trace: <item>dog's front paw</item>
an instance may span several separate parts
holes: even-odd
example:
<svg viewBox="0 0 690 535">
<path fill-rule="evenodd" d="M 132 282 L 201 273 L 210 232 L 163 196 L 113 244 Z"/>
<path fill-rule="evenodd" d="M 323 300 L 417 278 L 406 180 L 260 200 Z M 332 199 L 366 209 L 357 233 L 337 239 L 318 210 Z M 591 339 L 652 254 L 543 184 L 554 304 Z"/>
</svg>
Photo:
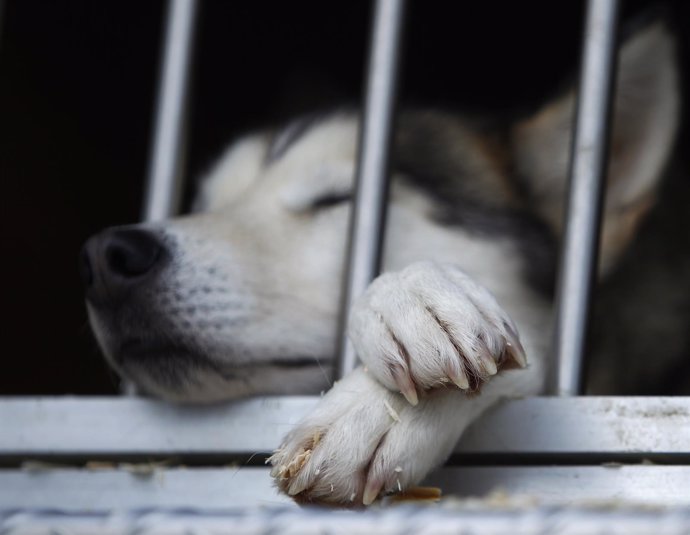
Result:
<svg viewBox="0 0 690 535">
<path fill-rule="evenodd" d="M 400 391 L 412 405 L 417 405 L 418 393 L 451 383 L 465 391 L 476 391 L 503 367 L 526 367 L 526 357 L 513 322 L 489 291 L 452 265 L 421 261 L 399 272 L 383 274 L 374 281 L 353 308 L 350 319 L 349 335 L 360 358 L 379 381 L 390 389 Z"/>
<path fill-rule="evenodd" d="M 446 414 L 438 404 L 446 404 L 448 392 L 427 398 L 417 407 L 412 407 L 400 396 L 384 387 L 362 368 L 358 368 L 332 388 L 313 412 L 287 435 L 282 445 L 268 461 L 273 465 L 272 474 L 280 490 L 291 496 L 299 503 L 320 503 L 353 507 L 372 503 L 381 493 L 402 491 L 417 483 L 435 466 L 445 459 L 463 428 L 458 421 L 453 426 L 443 420 Z"/>
</svg>

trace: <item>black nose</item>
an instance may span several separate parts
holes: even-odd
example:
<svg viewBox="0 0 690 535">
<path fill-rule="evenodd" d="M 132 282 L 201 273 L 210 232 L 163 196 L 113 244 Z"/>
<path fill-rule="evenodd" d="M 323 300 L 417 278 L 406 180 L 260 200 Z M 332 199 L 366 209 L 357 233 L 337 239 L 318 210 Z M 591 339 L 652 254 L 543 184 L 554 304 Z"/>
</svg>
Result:
<svg viewBox="0 0 690 535">
<path fill-rule="evenodd" d="M 111 228 L 90 238 L 82 248 L 79 261 L 80 271 L 88 299 L 96 303 L 104 301 L 118 301 L 125 297 L 132 289 L 150 281 L 153 274 L 158 272 L 168 256 L 160 235 L 152 230 L 134 227 Z"/>
</svg>

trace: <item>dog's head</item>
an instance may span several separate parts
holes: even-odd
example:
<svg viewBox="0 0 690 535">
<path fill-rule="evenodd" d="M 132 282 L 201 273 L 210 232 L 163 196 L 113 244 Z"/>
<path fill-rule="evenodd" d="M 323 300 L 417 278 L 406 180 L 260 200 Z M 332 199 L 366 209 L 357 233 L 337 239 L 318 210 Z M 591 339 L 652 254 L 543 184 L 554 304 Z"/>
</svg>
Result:
<svg viewBox="0 0 690 535">
<path fill-rule="evenodd" d="M 150 393 L 174 400 L 209 401 L 262 393 L 308 393 L 326 389 L 332 368 L 357 140 L 357 119 L 350 113 L 335 114 L 298 120 L 279 130 L 255 134 L 234 143 L 203 183 L 193 214 L 160 223 L 111 228 L 89 239 L 81 254 L 90 323 L 109 362 L 120 373 Z M 492 273 L 506 285 L 528 284 L 522 273 L 538 267 L 521 255 L 520 236 L 511 218 L 538 223 L 540 235 L 560 233 L 574 99 L 571 91 L 510 128 L 508 134 L 498 137 L 459 118 L 433 113 L 412 113 L 401 116 L 395 146 L 395 166 L 385 256 L 386 268 L 397 269 L 413 261 L 433 258 L 456 262 L 491 286 Z M 679 109 L 673 41 L 661 24 L 654 24 L 625 45 L 621 57 L 603 245 L 603 264 L 610 265 L 624 248 L 649 205 L 673 143 Z"/>
<path fill-rule="evenodd" d="M 89 239 L 81 256 L 88 283 L 87 304 L 92 327 L 110 363 L 123 375 L 131 378 L 148 391 L 171 398 L 213 399 L 264 392 L 285 393 L 326 389 L 336 333 L 340 273 L 347 226 L 347 200 L 333 195 L 346 195 L 351 186 L 356 133 L 354 121 L 334 118 L 307 132 L 290 129 L 248 137 L 233 145 L 204 183 L 193 215 L 160 223 L 109 229 Z"/>
</svg>

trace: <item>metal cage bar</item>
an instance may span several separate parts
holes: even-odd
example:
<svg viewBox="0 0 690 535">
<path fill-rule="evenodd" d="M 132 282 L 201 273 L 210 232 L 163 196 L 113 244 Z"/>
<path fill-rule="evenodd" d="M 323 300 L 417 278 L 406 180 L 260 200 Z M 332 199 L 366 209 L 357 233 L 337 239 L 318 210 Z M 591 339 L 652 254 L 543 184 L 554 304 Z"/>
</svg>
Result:
<svg viewBox="0 0 690 535">
<path fill-rule="evenodd" d="M 583 59 L 571 156 L 569 186 L 557 296 L 557 308 L 554 337 L 555 366 L 552 379 L 552 392 L 559 395 L 578 395 L 581 390 L 583 360 L 593 284 L 596 272 L 601 214 L 607 160 L 611 99 L 615 66 L 618 0 L 588 0 L 583 49 Z"/>
<path fill-rule="evenodd" d="M 161 56 L 160 76 L 151 145 L 151 153 L 145 189 L 142 216 L 143 221 L 158 221 L 171 217 L 179 211 L 183 184 L 184 156 L 186 152 L 185 133 L 190 65 L 194 39 L 196 17 L 198 9 L 197 0 L 170 0 L 167 7 L 167 13 L 164 44 Z M 124 379 L 121 384 L 121 392 L 126 395 L 136 395 L 138 390 L 135 384 Z"/>
<path fill-rule="evenodd" d="M 143 211 L 143 219 L 147 221 L 157 221 L 174 215 L 179 209 L 182 187 L 182 171 L 185 149 L 184 142 L 187 93 L 188 93 L 190 64 L 194 39 L 195 23 L 198 5 L 196 0 L 169 0 L 168 9 L 154 129 L 152 143 L 152 152 L 147 181 Z"/>
<path fill-rule="evenodd" d="M 138 462 L 169 459 L 192 465 L 242 462 L 250 458 L 261 465 L 294 425 L 315 409 L 320 400 L 315 395 L 253 398 L 215 406 L 176 406 L 162 401 L 140 398 L 0 398 L 0 422 L 15 422 L 0 432 L 0 466 L 18 466 L 25 458 L 52 463 L 66 462 L 76 465 L 93 459 Z M 584 396 L 579 398 L 541 397 L 507 400 L 486 413 L 478 424 L 470 427 L 463 435 L 454 452 L 459 455 L 451 460 L 451 464 L 472 464 L 480 459 L 515 464 L 519 454 L 521 464 L 555 464 L 564 459 L 581 463 L 628 462 L 690 463 L 690 397 L 610 397 Z"/>
<path fill-rule="evenodd" d="M 349 246 L 340 335 L 340 351 L 336 374 L 341 377 L 354 369 L 357 359 L 355 352 L 346 335 L 346 328 L 348 313 L 354 300 L 361 295 L 379 271 L 386 212 L 389 157 L 393 129 L 400 48 L 405 7 L 405 0 L 377 0 L 374 12 L 367 76 L 364 112 L 360 128 L 359 151 L 355 184 L 355 193 L 350 225 Z"/>
</svg>

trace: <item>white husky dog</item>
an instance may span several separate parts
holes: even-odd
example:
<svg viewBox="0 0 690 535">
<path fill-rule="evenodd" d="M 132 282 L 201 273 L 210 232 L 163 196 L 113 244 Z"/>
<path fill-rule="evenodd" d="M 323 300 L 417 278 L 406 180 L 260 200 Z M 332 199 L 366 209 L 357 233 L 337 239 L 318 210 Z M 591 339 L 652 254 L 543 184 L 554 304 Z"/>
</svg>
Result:
<svg viewBox="0 0 690 535">
<path fill-rule="evenodd" d="M 421 111 L 401 113 L 396 136 L 383 272 L 351 310 L 349 334 L 364 365 L 337 383 L 289 435 L 271 459 L 278 487 L 301 502 L 370 503 L 382 494 L 414 485 L 447 457 L 465 428 L 500 397 L 539 394 L 546 374 L 555 250 L 561 230 L 574 98 L 570 90 L 529 117 L 497 130 L 460 116 Z M 317 393 L 327 388 L 332 369 L 358 126 L 356 114 L 338 112 L 294 121 L 285 128 L 250 135 L 233 144 L 203 183 L 194 214 L 162 223 L 112 228 L 88 240 L 82 258 L 90 322 L 109 363 L 121 374 L 151 394 L 174 401 L 207 402 L 261 394 Z M 673 38 L 661 23 L 648 25 L 625 43 L 620 57 L 609 179 L 602 244 L 602 274 L 616 262 L 651 205 L 675 137 L 680 110 Z"/>
</svg>

